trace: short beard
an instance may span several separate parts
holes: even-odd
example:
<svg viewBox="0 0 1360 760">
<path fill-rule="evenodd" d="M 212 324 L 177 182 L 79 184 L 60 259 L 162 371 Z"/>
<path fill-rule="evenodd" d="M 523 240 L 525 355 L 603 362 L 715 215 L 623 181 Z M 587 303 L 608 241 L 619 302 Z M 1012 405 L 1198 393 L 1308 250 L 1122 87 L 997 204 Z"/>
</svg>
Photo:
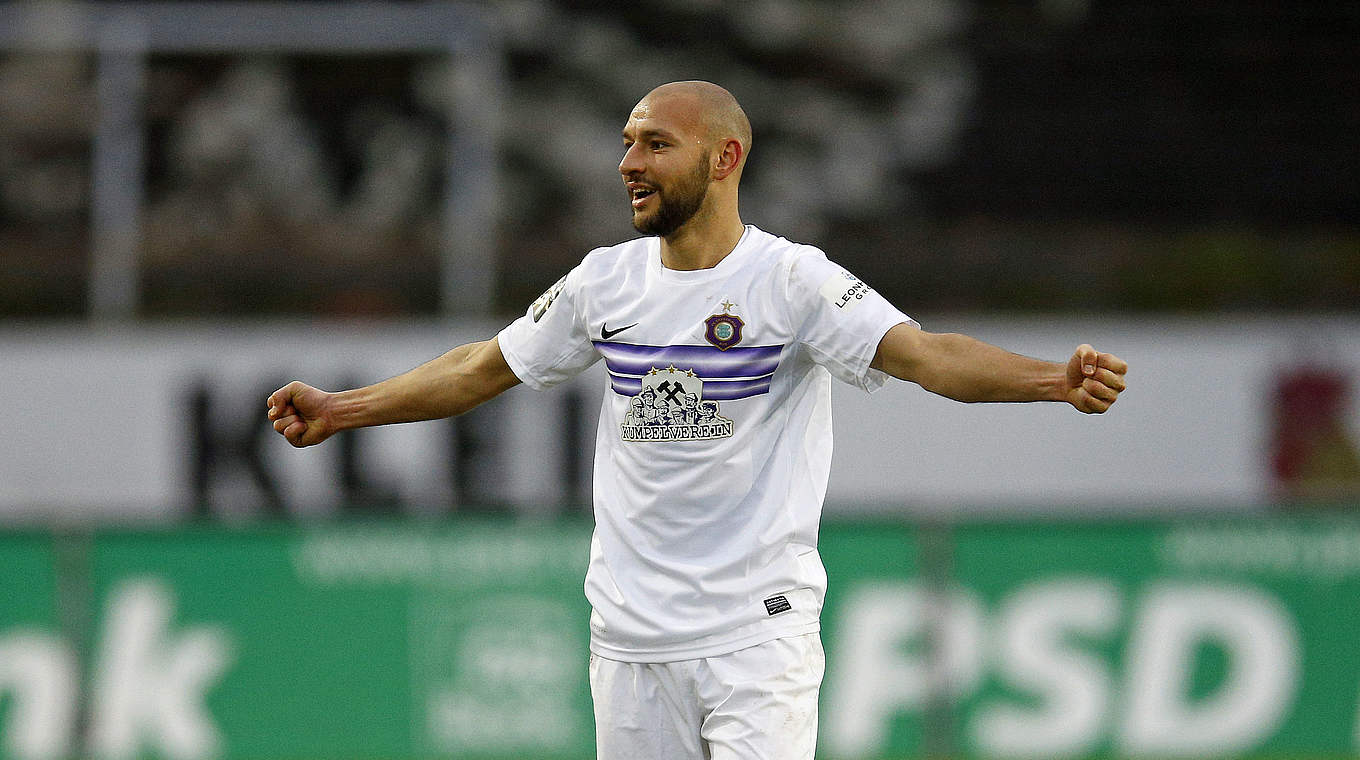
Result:
<svg viewBox="0 0 1360 760">
<path fill-rule="evenodd" d="M 653 215 L 645 217 L 633 216 L 633 224 L 636 230 L 644 234 L 668 237 L 677 231 L 695 215 L 704 203 L 709 185 L 709 154 L 705 154 L 696 164 L 692 172 L 681 178 L 667 191 L 658 190 L 659 207 Z"/>
</svg>

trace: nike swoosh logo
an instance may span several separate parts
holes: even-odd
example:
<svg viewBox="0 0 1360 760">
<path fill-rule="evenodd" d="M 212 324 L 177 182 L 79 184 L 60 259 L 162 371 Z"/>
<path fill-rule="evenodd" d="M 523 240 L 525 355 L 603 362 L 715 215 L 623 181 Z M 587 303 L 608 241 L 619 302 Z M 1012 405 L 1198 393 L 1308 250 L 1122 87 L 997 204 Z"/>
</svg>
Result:
<svg viewBox="0 0 1360 760">
<path fill-rule="evenodd" d="M 602 340 L 609 340 L 616 335 L 633 327 L 637 326 L 638 323 L 634 323 L 614 330 L 609 330 L 605 322 L 601 327 L 600 335 Z"/>
</svg>

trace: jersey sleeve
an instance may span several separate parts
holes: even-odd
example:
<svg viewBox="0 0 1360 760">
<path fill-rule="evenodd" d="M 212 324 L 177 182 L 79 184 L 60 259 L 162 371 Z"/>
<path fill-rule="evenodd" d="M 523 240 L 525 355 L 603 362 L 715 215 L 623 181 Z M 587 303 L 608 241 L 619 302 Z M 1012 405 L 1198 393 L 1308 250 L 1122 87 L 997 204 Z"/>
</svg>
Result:
<svg viewBox="0 0 1360 760">
<path fill-rule="evenodd" d="M 792 262 L 789 280 L 789 296 L 792 313 L 803 318 L 797 336 L 814 361 L 826 367 L 837 379 L 867 391 L 878 390 L 890 376 L 870 367 L 880 341 L 889 329 L 902 323 L 919 326 L 856 276 L 828 259 L 820 250 L 811 247 Z"/>
<path fill-rule="evenodd" d="M 581 273 L 579 266 L 558 281 L 533 303 L 526 313 L 504 328 L 498 335 L 499 344 L 507 363 L 518 378 L 526 385 L 539 391 L 567 380 L 583 371 L 600 358 L 584 325 L 579 306 Z"/>
</svg>

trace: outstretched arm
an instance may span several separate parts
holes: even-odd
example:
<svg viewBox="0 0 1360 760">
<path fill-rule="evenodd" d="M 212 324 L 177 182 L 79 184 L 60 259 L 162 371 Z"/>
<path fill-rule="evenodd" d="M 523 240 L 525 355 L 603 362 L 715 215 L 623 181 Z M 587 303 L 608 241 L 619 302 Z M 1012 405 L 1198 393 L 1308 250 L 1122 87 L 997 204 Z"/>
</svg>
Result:
<svg viewBox="0 0 1360 760">
<path fill-rule="evenodd" d="M 934 393 L 963 402 L 1007 402 L 1062 401 L 1085 413 L 1104 413 L 1125 388 L 1126 363 L 1114 355 L 1100 352 L 1085 344 L 1079 347 L 1065 365 L 1017 355 L 965 335 L 929 333 L 907 324 L 899 324 L 888 331 L 880 343 L 871 366 L 903 380 L 914 382 Z"/>
<path fill-rule="evenodd" d="M 268 416 L 275 429 L 296 447 L 310 446 L 321 442 L 340 430 L 395 423 L 437 419 L 461 414 L 521 382 L 504 360 L 497 338 L 485 341 L 462 345 L 408 372 L 363 388 L 331 393 L 294 381 L 272 393 L 267 400 Z"/>
</svg>

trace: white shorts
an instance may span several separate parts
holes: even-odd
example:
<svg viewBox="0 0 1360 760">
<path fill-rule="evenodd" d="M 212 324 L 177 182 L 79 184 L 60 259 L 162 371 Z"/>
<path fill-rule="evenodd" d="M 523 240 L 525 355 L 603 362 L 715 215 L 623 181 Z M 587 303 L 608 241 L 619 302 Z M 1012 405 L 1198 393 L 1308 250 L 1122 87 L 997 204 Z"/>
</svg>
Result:
<svg viewBox="0 0 1360 760">
<path fill-rule="evenodd" d="M 824 654 L 818 633 L 775 640 L 722 656 L 666 663 L 626 663 L 590 655 L 590 681 L 595 713 L 598 760 L 813 760 L 816 742 L 818 694 L 824 671 Z"/>
</svg>

